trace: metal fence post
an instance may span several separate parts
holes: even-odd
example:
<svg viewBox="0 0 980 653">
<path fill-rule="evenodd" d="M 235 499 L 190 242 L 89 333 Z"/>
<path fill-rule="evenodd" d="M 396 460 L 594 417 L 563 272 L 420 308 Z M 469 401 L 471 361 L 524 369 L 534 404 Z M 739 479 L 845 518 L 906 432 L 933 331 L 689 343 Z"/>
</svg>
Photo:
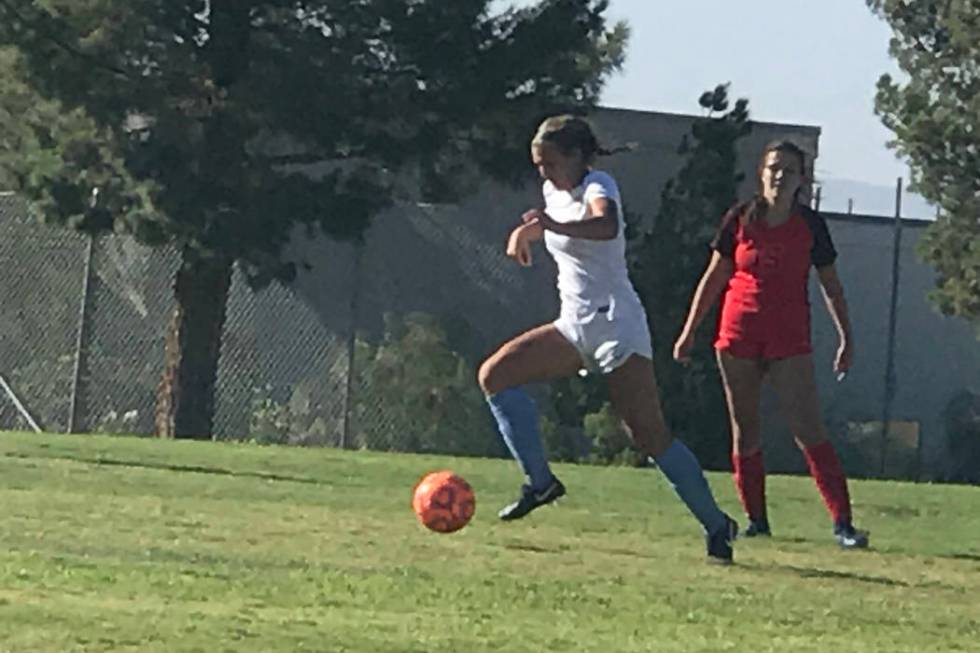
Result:
<svg viewBox="0 0 980 653">
<path fill-rule="evenodd" d="M 359 304 L 361 267 L 363 252 L 365 245 L 362 241 L 357 241 L 354 245 L 352 272 L 352 281 L 350 291 L 350 303 L 349 308 L 350 324 L 347 336 L 347 354 L 348 364 L 344 402 L 343 425 L 338 444 L 339 448 L 343 449 L 350 446 L 350 437 L 352 401 L 356 371 L 355 362 L 357 317 Z"/>
<path fill-rule="evenodd" d="M 890 304 L 888 320 L 888 331 L 884 385 L 880 466 L 880 477 L 885 475 L 888 440 L 890 433 L 891 406 L 896 390 L 896 381 L 894 367 L 894 356 L 897 315 L 898 288 L 899 284 L 902 226 L 902 199 L 903 179 L 898 177 L 896 191 L 896 207 L 895 212 Z"/>
<path fill-rule="evenodd" d="M 90 291 L 93 276 L 92 263 L 96 236 L 89 236 L 87 244 L 83 275 L 83 284 L 79 309 L 78 325 L 76 334 L 75 355 L 67 429 L 67 433 L 76 433 L 80 419 L 81 403 L 80 399 L 82 379 L 87 373 L 88 333 L 88 318 Z"/>
</svg>

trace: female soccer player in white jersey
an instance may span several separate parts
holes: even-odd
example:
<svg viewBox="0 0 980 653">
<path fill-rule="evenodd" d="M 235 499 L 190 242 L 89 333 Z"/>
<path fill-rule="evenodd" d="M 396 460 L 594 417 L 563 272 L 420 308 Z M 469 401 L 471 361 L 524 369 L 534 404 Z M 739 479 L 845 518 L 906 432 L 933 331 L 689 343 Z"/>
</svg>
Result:
<svg viewBox="0 0 980 653">
<path fill-rule="evenodd" d="M 611 400 L 639 451 L 653 457 L 680 497 L 704 528 L 709 560 L 725 563 L 732 561 L 732 545 L 737 529 L 734 521 L 719 509 L 696 458 L 682 442 L 671 437 L 662 415 L 652 361 L 652 349 L 645 311 L 627 275 L 622 204 L 617 184 L 610 174 L 591 168 L 596 156 L 603 153 L 589 124 L 580 117 L 565 115 L 545 119 L 531 142 L 532 159 L 543 180 L 544 208 L 527 211 L 509 239 L 506 254 L 523 265 L 531 264 L 530 243 L 542 239 L 557 264 L 561 307 L 559 319 L 522 334 L 503 345 L 480 366 L 479 381 L 505 442 L 527 477 L 519 498 L 498 514 L 504 520 L 518 519 L 566 494 L 564 486 L 553 474 L 544 455 L 535 405 L 521 386 L 576 374 L 584 366 L 606 376 Z"/>
</svg>

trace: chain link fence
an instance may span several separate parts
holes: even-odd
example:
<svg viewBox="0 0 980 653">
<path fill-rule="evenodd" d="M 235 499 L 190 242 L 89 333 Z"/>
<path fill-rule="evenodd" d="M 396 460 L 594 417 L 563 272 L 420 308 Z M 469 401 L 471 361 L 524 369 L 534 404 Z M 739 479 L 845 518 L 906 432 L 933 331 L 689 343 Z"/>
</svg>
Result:
<svg viewBox="0 0 980 653">
<path fill-rule="evenodd" d="M 557 309 L 553 263 L 541 254 L 529 270 L 512 264 L 500 252 L 523 197 L 500 202 L 492 189 L 466 206 L 404 205 L 376 217 L 360 245 L 296 238 L 287 253 L 304 270 L 290 286 L 275 284 L 254 292 L 236 269 L 230 290 L 216 386 L 215 439 L 431 453 L 506 455 L 474 378 L 481 358 L 514 334 L 553 318 Z M 33 429 L 29 415 L 42 430 L 153 435 L 156 390 L 162 373 L 165 330 L 173 303 L 172 283 L 180 255 L 173 249 L 149 249 L 122 235 L 89 239 L 72 231 L 36 224 L 16 197 L 0 195 L 0 429 Z M 842 387 L 827 396 L 828 419 L 847 459 L 863 461 L 857 474 L 919 477 L 922 439 L 945 440 L 941 419 L 911 406 L 893 426 L 885 443 L 870 402 Z M 783 454 L 773 451 L 772 463 L 785 459 L 788 471 L 801 464 L 787 437 Z M 836 342 L 828 326 L 818 333 L 817 348 L 825 359 Z M 941 477 L 944 463 L 938 444 L 929 477 Z M 861 315 L 863 303 L 856 303 L 857 324 L 874 324 L 874 311 Z M 869 385 L 874 387 L 878 364 L 868 361 Z M 725 435 L 719 433 L 719 446 L 727 446 Z"/>
<path fill-rule="evenodd" d="M 87 244 L 85 238 L 71 231 L 40 226 L 29 218 L 22 204 L 13 196 L 0 196 L 0 324 L 0 375 L 15 392 L 27 413 L 45 430 L 62 431 L 67 429 L 71 406 L 81 314 Z M 30 425 L 24 414 L 7 396 L 0 399 L 0 427 L 12 429 L 28 429 Z"/>
<path fill-rule="evenodd" d="M 85 310 L 79 353 L 80 358 L 76 413 L 72 421 L 73 431 L 84 432 L 151 434 L 153 430 L 156 386 L 160 380 L 165 329 L 172 304 L 172 280 L 178 264 L 177 252 L 172 249 L 154 250 L 141 246 L 128 236 L 93 238 L 86 295 L 83 299 Z"/>
<path fill-rule="evenodd" d="M 350 331 L 349 306 L 338 305 L 332 318 L 342 320 L 344 327 L 332 332 L 295 291 L 276 284 L 256 292 L 248 288 L 242 274 L 236 271 L 231 286 L 217 378 L 214 436 L 218 439 L 250 439 L 266 443 L 342 446 L 345 420 L 350 359 L 348 343 Z"/>
<path fill-rule="evenodd" d="M 515 282 L 498 253 L 468 229 L 454 223 L 456 208 L 414 206 L 379 216 L 362 244 L 354 245 L 313 239 L 292 253 L 306 271 L 289 287 L 276 283 L 254 292 L 237 269 L 232 278 L 217 376 L 214 439 L 388 450 L 499 455 L 503 450 L 475 382 L 476 366 L 486 349 L 518 328 L 506 314 L 519 308 L 505 288 Z M 0 429 L 32 429 L 31 417 L 42 430 L 153 435 L 156 392 L 162 371 L 165 332 L 173 305 L 173 280 L 180 254 L 172 248 L 150 249 L 125 236 L 86 237 L 72 231 L 38 224 L 15 197 L 3 195 L 0 199 L 0 260 L 6 272 L 0 276 L 0 375 L 12 392 L 0 391 Z M 499 296 L 486 307 L 483 300 Z"/>
</svg>

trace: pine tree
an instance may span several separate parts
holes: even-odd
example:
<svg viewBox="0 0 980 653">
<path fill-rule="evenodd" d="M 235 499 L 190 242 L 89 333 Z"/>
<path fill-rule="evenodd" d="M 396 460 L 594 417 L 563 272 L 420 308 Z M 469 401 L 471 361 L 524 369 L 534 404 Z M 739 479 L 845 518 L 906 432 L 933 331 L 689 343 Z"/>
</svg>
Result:
<svg viewBox="0 0 980 653">
<path fill-rule="evenodd" d="M 666 417 L 673 432 L 685 439 L 706 466 L 717 468 L 727 464 L 727 446 L 719 446 L 728 430 L 725 404 L 709 333 L 715 318 L 709 316 L 694 348 L 690 365 L 683 367 L 672 360 L 673 344 L 684 323 L 693 292 L 706 266 L 710 253 L 708 247 L 723 214 L 736 200 L 738 186 L 743 177 L 737 170 L 736 143 L 751 130 L 747 100 L 739 99 L 730 107 L 727 85 L 721 85 L 701 95 L 699 103 L 707 115 L 695 121 L 689 134 L 684 137 L 678 151 L 685 159 L 684 166 L 662 189 L 660 206 L 650 231 L 638 237 L 630 251 L 630 276 L 646 308 L 654 343 L 654 361 Z"/>
<path fill-rule="evenodd" d="M 876 109 L 884 124 L 895 133 L 894 146 L 912 168 L 912 188 L 939 207 L 942 213 L 920 241 L 920 253 L 939 273 L 931 299 L 943 313 L 963 317 L 980 326 L 980 152 L 980 0 L 916 0 L 868 0 L 871 8 L 888 22 L 893 32 L 889 51 L 907 77 L 902 82 L 885 73 L 877 85 Z"/>
<path fill-rule="evenodd" d="M 607 76 L 621 65 L 627 33 L 625 25 L 606 26 L 604 0 L 543 0 L 528 8 L 493 11 L 488 0 L 0 0 L 0 109 L 14 125 L 0 149 L 1 176 L 28 199 L 45 220 L 93 233 L 128 233 L 147 246 L 177 246 L 182 260 L 174 282 L 175 306 L 168 326 L 157 408 L 157 434 L 167 437 L 209 437 L 212 426 L 215 379 L 232 269 L 237 263 L 254 287 L 295 276 L 295 264 L 282 258 L 284 245 L 304 228 L 340 239 L 358 238 L 371 216 L 391 202 L 401 180 L 412 179 L 411 193 L 444 195 L 470 189 L 476 173 L 512 181 L 528 166 L 526 141 L 537 120 L 552 112 L 592 107 Z M 303 175 L 296 167 L 305 163 L 327 163 L 324 175 Z"/>
</svg>

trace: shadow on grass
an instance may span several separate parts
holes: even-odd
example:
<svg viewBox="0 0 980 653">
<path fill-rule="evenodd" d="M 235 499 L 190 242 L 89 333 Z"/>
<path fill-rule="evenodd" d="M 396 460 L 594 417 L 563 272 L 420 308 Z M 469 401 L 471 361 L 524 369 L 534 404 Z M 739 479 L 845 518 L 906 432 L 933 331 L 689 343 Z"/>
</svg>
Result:
<svg viewBox="0 0 980 653">
<path fill-rule="evenodd" d="M 293 476 L 254 471 L 236 471 L 224 468 L 193 465 L 184 465 L 149 462 L 145 461 L 61 456 L 32 456 L 6 452 L 5 457 L 27 460 L 61 460 L 101 466 L 120 467 L 185 473 L 202 474 L 242 478 L 252 478 L 271 481 L 300 483 L 315 485 L 327 485 L 330 484 L 312 477 Z"/>
<path fill-rule="evenodd" d="M 831 579 L 857 582 L 896 587 L 912 587 L 909 583 L 903 581 L 881 576 L 875 576 L 851 572 L 777 564 L 762 566 L 763 565 L 746 564 L 742 563 L 738 566 L 750 569 L 756 569 L 761 572 L 773 569 L 793 573 L 804 579 Z"/>
<path fill-rule="evenodd" d="M 565 553 L 573 548 L 568 545 L 544 546 L 522 542 L 505 542 L 496 546 L 511 550 L 542 554 L 560 554 Z M 633 558 L 648 560 L 660 560 L 661 556 L 651 553 L 646 553 L 632 549 L 624 548 L 608 548 L 604 547 L 588 546 L 587 549 L 591 553 L 614 556 L 623 556 Z"/>
<path fill-rule="evenodd" d="M 869 583 L 888 586 L 909 587 L 908 583 L 886 577 L 861 574 L 823 569 L 789 566 L 785 566 L 785 568 L 796 573 L 803 578 L 820 578 L 852 580 L 865 583 Z"/>
<path fill-rule="evenodd" d="M 980 562 L 980 554 L 966 553 L 956 553 L 952 554 L 947 554 L 938 556 L 938 557 L 947 559 L 969 561 L 976 562 Z"/>
<path fill-rule="evenodd" d="M 499 545 L 507 549 L 533 553 L 550 554 L 558 554 L 563 553 L 569 549 L 565 546 L 545 547 L 522 542 L 507 542 Z"/>
</svg>

